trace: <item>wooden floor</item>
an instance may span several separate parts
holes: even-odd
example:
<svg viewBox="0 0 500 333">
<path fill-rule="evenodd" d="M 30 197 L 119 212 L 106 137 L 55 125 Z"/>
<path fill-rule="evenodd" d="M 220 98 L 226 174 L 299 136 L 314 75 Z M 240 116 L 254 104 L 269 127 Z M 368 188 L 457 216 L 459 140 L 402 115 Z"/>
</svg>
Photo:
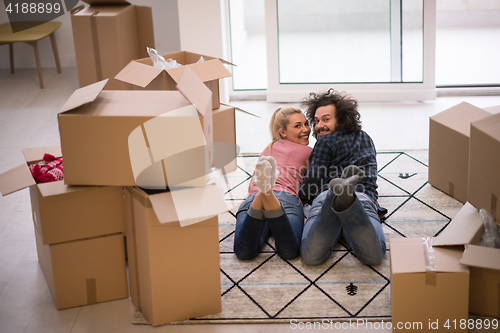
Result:
<svg viewBox="0 0 500 333">
<path fill-rule="evenodd" d="M 279 332 L 298 331 L 288 324 L 272 325 L 219 325 L 197 326 L 164 326 L 156 328 L 132 325 L 131 320 L 134 308 L 130 301 L 126 299 L 59 311 L 55 308 L 37 260 L 29 197 L 27 190 L 23 190 L 0 199 L 0 332 L 12 333 L 23 332 L 51 333 L 118 332 L 232 332 Z M 78 86 L 76 68 L 63 68 L 62 74 L 57 74 L 55 68 L 43 69 L 45 89 L 40 89 L 36 69 L 19 69 L 11 76 L 9 69 L 0 69 L 0 173 L 23 163 L 21 148 L 59 144 L 57 113 L 66 100 Z M 500 96 L 480 97 L 444 97 L 432 102 L 420 103 L 362 103 L 360 107 L 364 128 L 372 137 L 378 150 L 424 149 L 428 147 L 428 117 L 463 101 L 482 107 L 500 105 Z M 237 114 L 237 143 L 243 152 L 260 152 L 269 142 L 268 125 L 270 115 L 280 104 L 260 101 L 246 101 L 233 104 L 261 116 L 257 118 L 241 113 Z M 357 326 L 356 329 L 335 329 L 336 332 L 391 332 L 388 328 L 379 330 Z"/>
</svg>

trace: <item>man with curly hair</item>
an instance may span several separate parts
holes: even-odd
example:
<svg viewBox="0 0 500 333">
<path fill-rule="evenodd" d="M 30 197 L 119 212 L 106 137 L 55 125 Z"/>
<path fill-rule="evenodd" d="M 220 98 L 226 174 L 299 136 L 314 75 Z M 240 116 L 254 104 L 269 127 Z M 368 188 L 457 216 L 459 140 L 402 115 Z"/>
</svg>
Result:
<svg viewBox="0 0 500 333">
<path fill-rule="evenodd" d="M 312 127 L 317 141 L 311 153 L 309 168 L 299 191 L 299 196 L 302 201 L 311 205 L 304 229 L 300 251 L 303 261 L 309 265 L 320 265 L 328 259 L 341 236 L 346 240 L 356 257 L 367 265 L 379 265 L 385 256 L 386 244 L 379 213 L 385 214 L 385 210 L 378 205 L 376 152 L 374 144 L 369 135 L 362 130 L 357 100 L 349 95 L 331 89 L 321 94 L 312 93 L 300 103 L 306 110 L 306 115 Z"/>
</svg>

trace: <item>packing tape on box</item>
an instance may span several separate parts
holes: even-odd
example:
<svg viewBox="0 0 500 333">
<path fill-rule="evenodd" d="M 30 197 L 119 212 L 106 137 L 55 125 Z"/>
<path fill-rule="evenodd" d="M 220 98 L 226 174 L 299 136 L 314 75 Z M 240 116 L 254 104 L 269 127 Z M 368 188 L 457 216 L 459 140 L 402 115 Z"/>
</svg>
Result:
<svg viewBox="0 0 500 333">
<path fill-rule="evenodd" d="M 426 271 L 425 281 L 426 285 L 431 285 L 436 286 L 436 272 L 437 270 L 436 265 L 435 254 L 434 249 L 432 245 L 432 237 L 424 237 L 423 239 L 424 255 Z"/>
<path fill-rule="evenodd" d="M 498 301 L 498 312 L 497 316 L 500 317 L 500 283 L 497 283 L 497 287 Z"/>
<path fill-rule="evenodd" d="M 86 279 L 87 299 L 87 304 L 93 304 L 97 303 L 96 287 L 96 283 L 95 278 L 89 278 L 91 279 Z"/>
<path fill-rule="evenodd" d="M 94 52 L 94 56 L 96 71 L 97 81 L 101 81 L 103 79 L 102 76 L 102 69 L 100 53 L 98 36 L 97 21 L 97 16 L 99 13 L 99 11 L 97 11 L 92 14 L 91 19 L 91 31 L 93 43 Z"/>
<path fill-rule="evenodd" d="M 140 284 L 140 280 L 138 265 L 138 257 L 137 244 L 135 212 L 134 203 L 134 199 L 138 200 L 141 204 L 147 208 L 151 207 L 150 201 L 137 193 L 139 191 L 136 189 L 130 188 L 125 190 L 130 194 L 128 203 L 131 210 L 130 215 L 131 222 L 130 229 L 130 233 L 125 236 L 130 237 L 130 241 L 133 245 L 127 248 L 127 252 L 134 252 L 127 255 L 131 258 L 128 259 L 129 279 L 129 283 L 130 295 L 135 305 L 141 310 Z M 132 271 L 132 260 L 134 268 Z M 135 298 L 133 294 L 135 290 Z"/>
<path fill-rule="evenodd" d="M 490 211 L 492 216 L 494 220 L 500 222 L 497 218 L 497 199 L 496 195 L 492 193 L 491 196 L 491 209 Z"/>
<path fill-rule="evenodd" d="M 449 194 L 451 197 L 455 197 L 455 193 L 454 184 L 450 182 L 449 183 Z"/>
</svg>

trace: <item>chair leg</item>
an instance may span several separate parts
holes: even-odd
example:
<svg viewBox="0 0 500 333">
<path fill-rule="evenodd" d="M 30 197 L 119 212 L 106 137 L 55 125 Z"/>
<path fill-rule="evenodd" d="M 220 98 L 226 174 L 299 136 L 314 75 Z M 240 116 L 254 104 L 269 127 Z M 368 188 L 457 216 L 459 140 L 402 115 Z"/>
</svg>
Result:
<svg viewBox="0 0 500 333">
<path fill-rule="evenodd" d="M 10 62 L 11 74 L 14 74 L 14 56 L 13 43 L 9 43 L 9 48 Z"/>
<path fill-rule="evenodd" d="M 56 41 L 54 32 L 50 34 L 50 35 L 54 56 L 56 64 L 57 72 L 58 73 L 60 74 L 62 72 L 59 58 L 58 53 Z"/>
<path fill-rule="evenodd" d="M 40 87 L 43 89 L 44 87 L 42 73 L 40 60 L 39 55 L 38 45 L 36 41 L 32 44 L 34 47 L 36 60 L 38 71 L 39 79 L 40 83 Z"/>
</svg>

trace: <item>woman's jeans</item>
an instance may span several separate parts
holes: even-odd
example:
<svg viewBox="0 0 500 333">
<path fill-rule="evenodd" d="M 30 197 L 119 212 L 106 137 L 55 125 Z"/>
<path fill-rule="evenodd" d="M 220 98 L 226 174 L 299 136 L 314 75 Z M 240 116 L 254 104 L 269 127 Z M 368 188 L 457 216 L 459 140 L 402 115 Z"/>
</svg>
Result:
<svg viewBox="0 0 500 333">
<path fill-rule="evenodd" d="M 248 210 L 256 194 L 250 195 L 240 206 L 236 216 L 236 227 L 234 241 L 234 249 L 236 256 L 240 259 L 247 260 L 252 259 L 259 255 L 270 234 L 274 235 L 276 252 L 282 259 L 293 259 L 300 255 L 300 243 L 302 236 L 304 221 L 303 206 L 297 197 L 289 193 L 280 191 L 272 191 L 280 202 L 285 213 L 279 216 L 265 217 L 258 219 L 253 217 L 248 214 Z M 269 213 L 264 210 L 264 214 Z"/>
<path fill-rule="evenodd" d="M 355 202 L 348 208 L 341 212 L 335 211 L 332 206 L 335 195 L 332 191 L 328 190 L 322 192 L 313 202 L 305 225 L 300 252 L 303 261 L 309 265 L 320 265 L 328 259 L 342 234 L 352 249 L 354 254 L 359 260 L 368 265 L 376 265 L 380 264 L 385 254 L 386 248 L 385 238 L 376 205 L 365 193 L 355 192 Z"/>
</svg>

